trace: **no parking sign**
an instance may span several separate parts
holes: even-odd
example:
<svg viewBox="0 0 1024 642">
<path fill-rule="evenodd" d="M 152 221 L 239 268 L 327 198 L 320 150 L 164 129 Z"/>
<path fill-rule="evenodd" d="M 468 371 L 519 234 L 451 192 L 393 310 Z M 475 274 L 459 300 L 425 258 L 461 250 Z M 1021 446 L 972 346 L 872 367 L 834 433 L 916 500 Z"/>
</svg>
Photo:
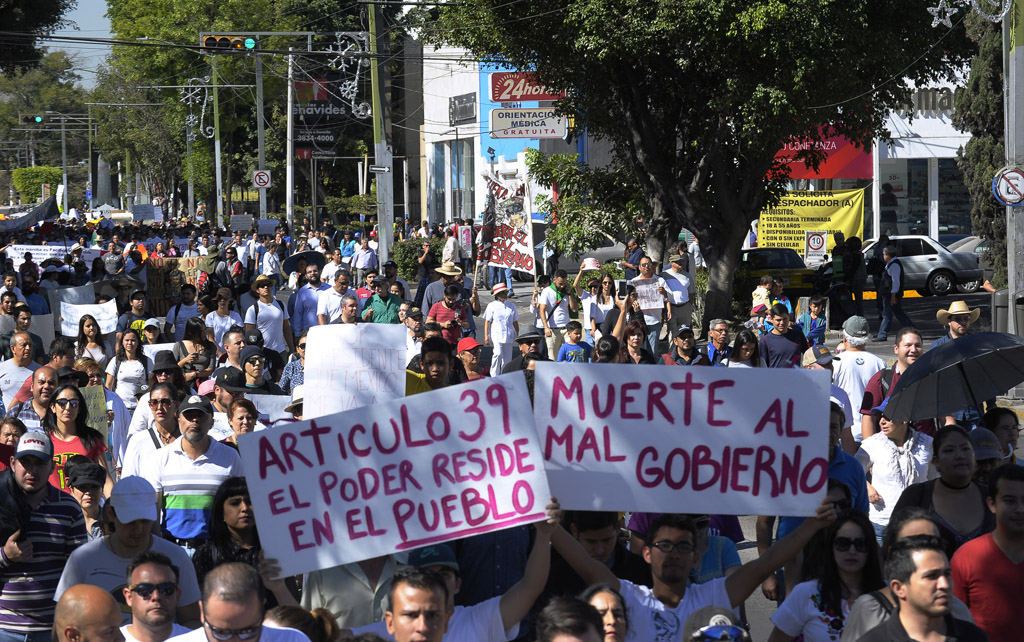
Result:
<svg viewBox="0 0 1024 642">
<path fill-rule="evenodd" d="M 253 185 L 257 188 L 268 188 L 271 183 L 271 175 L 269 170 L 255 170 L 253 173 Z"/>
<path fill-rule="evenodd" d="M 805 231 L 805 262 L 809 263 L 819 263 L 824 259 L 827 239 L 827 233 L 824 231 Z"/>
</svg>

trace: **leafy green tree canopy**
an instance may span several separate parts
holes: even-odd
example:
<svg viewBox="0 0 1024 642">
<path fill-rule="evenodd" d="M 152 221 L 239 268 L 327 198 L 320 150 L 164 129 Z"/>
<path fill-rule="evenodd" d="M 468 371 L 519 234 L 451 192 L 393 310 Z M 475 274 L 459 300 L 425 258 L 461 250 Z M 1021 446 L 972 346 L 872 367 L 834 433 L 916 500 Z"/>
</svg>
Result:
<svg viewBox="0 0 1024 642">
<path fill-rule="evenodd" d="M 15 187 L 21 196 L 23 202 L 34 202 L 37 197 L 41 196 L 41 185 L 50 184 L 55 195 L 56 188 L 62 181 L 62 171 L 60 167 L 40 166 L 34 166 L 15 169 L 12 173 L 13 181 Z"/>
</svg>

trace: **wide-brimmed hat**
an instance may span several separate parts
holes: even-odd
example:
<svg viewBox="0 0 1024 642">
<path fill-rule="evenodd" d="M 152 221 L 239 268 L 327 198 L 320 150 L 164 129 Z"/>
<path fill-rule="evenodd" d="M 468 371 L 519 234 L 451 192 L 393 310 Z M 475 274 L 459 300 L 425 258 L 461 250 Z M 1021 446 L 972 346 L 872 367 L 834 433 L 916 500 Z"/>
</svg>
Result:
<svg viewBox="0 0 1024 642">
<path fill-rule="evenodd" d="M 443 263 L 435 269 L 438 273 L 453 276 L 457 276 L 462 274 L 462 269 L 454 264 L 453 262 L 448 261 Z"/>
<path fill-rule="evenodd" d="M 303 405 L 304 393 L 304 384 L 299 384 L 293 388 L 291 396 L 291 403 L 283 409 L 285 412 L 293 414 L 297 411 L 301 411 Z"/>
<path fill-rule="evenodd" d="M 517 343 L 524 341 L 540 340 L 540 335 L 536 327 L 531 325 L 523 328 L 516 338 Z"/>
<path fill-rule="evenodd" d="M 970 323 L 976 322 L 980 315 L 980 308 L 970 309 L 965 301 L 959 300 L 951 303 L 948 309 L 941 309 L 937 311 L 936 316 L 937 320 L 943 324 L 948 324 L 950 317 L 959 315 L 970 314 Z"/>
<path fill-rule="evenodd" d="M 503 283 L 496 283 L 492 289 L 492 295 L 496 296 L 500 293 L 509 291 L 507 285 Z"/>
</svg>

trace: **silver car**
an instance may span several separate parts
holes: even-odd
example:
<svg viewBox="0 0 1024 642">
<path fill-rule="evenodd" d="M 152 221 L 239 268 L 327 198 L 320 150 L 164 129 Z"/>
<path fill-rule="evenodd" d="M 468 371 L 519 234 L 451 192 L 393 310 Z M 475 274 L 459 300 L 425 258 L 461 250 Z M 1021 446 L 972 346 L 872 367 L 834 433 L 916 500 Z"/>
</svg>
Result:
<svg viewBox="0 0 1024 642">
<path fill-rule="evenodd" d="M 897 247 L 906 280 L 904 290 L 918 290 L 921 294 L 942 296 L 957 292 L 958 286 L 961 292 L 972 292 L 978 289 L 984 279 L 984 272 L 979 263 L 977 255 L 971 252 L 952 252 L 937 241 L 927 236 L 908 235 L 891 237 L 889 243 Z M 862 250 L 866 261 L 870 261 L 877 240 L 873 239 L 866 242 Z M 873 289 L 874 285 L 869 278 L 868 289 Z"/>
</svg>

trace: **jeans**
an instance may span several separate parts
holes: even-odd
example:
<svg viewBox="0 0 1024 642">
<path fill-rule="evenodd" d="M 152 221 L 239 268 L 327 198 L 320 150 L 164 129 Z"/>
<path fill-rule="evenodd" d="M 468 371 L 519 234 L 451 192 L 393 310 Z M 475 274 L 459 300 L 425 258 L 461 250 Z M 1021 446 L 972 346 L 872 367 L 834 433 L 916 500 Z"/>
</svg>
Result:
<svg viewBox="0 0 1024 642">
<path fill-rule="evenodd" d="M 645 346 L 650 353 L 656 358 L 658 358 L 662 354 L 659 347 L 659 340 L 661 331 L 663 324 L 659 322 L 657 325 L 648 325 L 645 343 Z"/>
<path fill-rule="evenodd" d="M 0 629 L 0 642 L 51 642 L 52 636 L 51 630 L 23 633 Z"/>
<path fill-rule="evenodd" d="M 414 301 L 414 306 L 419 308 L 422 307 L 422 304 L 425 293 L 426 288 L 431 282 L 429 278 L 423 278 L 419 283 L 417 287 L 416 294 Z"/>
<path fill-rule="evenodd" d="M 911 326 L 914 324 L 902 308 L 902 295 L 897 295 L 896 304 L 891 304 L 891 294 L 884 294 L 880 296 L 882 303 L 882 319 L 877 338 L 882 341 L 887 338 L 888 331 L 892 321 L 894 314 L 903 326 Z"/>
<path fill-rule="evenodd" d="M 491 266 L 489 269 L 490 285 L 492 289 L 495 284 L 504 281 L 510 293 L 513 289 L 512 269 L 508 267 L 499 267 Z"/>
</svg>

